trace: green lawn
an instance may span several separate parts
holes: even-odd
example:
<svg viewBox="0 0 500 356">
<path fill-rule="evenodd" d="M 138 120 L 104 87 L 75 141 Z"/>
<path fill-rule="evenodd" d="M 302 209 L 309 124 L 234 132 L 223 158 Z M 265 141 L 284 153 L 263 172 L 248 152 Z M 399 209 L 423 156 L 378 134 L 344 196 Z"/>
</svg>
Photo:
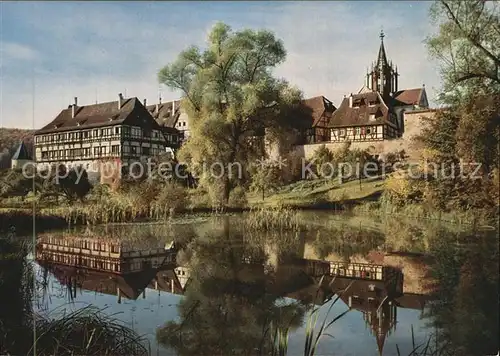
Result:
<svg viewBox="0 0 500 356">
<path fill-rule="evenodd" d="M 361 185 L 358 180 L 346 182 L 341 184 L 336 180 L 327 179 L 307 180 L 300 181 L 283 187 L 275 193 L 265 197 L 263 202 L 261 194 L 254 194 L 250 193 L 248 196 L 248 202 L 250 206 L 271 206 L 280 204 L 299 207 L 312 206 L 323 203 L 338 203 L 357 200 L 367 200 L 376 195 L 382 193 L 384 186 L 384 181 L 380 178 L 369 178 L 361 181 Z"/>
</svg>

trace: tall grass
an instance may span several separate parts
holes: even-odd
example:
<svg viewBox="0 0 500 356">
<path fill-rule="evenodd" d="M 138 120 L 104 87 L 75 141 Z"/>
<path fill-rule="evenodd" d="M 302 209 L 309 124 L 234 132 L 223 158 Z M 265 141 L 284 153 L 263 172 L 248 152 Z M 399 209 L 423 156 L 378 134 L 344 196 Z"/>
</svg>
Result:
<svg viewBox="0 0 500 356">
<path fill-rule="evenodd" d="M 307 321 L 305 331 L 305 339 L 303 353 L 304 356 L 312 356 L 316 355 L 321 338 L 325 336 L 334 337 L 328 332 L 332 325 L 336 322 L 351 310 L 350 308 L 331 319 L 329 317 L 333 307 L 347 290 L 351 287 L 354 282 L 353 280 L 344 290 L 333 292 L 325 299 L 320 307 L 311 307 Z M 276 327 L 272 336 L 272 347 L 273 345 L 272 354 L 274 356 L 284 356 L 288 354 L 288 340 L 290 328 L 282 328 Z M 318 329 L 318 322 L 320 310 L 329 304 L 329 306 L 323 319 Z M 317 300 L 319 292 L 323 285 L 324 275 L 319 282 L 315 300 Z M 335 280 L 335 276 L 328 285 L 329 289 Z"/>
<path fill-rule="evenodd" d="M 104 314 L 99 309 L 89 306 L 70 313 L 56 319 L 36 315 L 36 353 L 42 355 L 122 355 L 150 355 L 150 348 L 146 344 L 144 339 L 136 334 L 135 332 L 113 318 Z M 33 353 L 33 346 L 28 353 Z"/>
<path fill-rule="evenodd" d="M 276 231 L 293 230 L 300 230 L 304 225 L 304 221 L 297 210 L 281 206 L 268 208 L 263 207 L 251 209 L 249 213 L 245 215 L 244 223 L 245 227 L 254 230 L 272 230 Z"/>
<path fill-rule="evenodd" d="M 472 225 L 476 224 L 485 225 L 498 224 L 497 219 L 490 216 L 485 212 L 476 210 L 458 211 L 442 211 L 437 209 L 427 208 L 420 204 L 414 203 L 401 206 L 393 204 L 391 202 L 383 201 L 369 202 L 355 206 L 352 211 L 357 214 L 371 215 L 376 217 L 391 216 L 443 222 L 461 225 Z"/>
</svg>

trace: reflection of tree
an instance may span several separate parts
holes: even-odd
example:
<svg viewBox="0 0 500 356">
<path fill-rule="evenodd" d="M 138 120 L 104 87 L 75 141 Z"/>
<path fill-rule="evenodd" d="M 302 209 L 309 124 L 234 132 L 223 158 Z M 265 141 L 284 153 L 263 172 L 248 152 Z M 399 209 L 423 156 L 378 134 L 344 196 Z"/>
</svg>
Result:
<svg viewBox="0 0 500 356">
<path fill-rule="evenodd" d="M 438 329 L 440 338 L 445 346 L 447 353 L 455 355 L 479 355 L 494 354 L 498 351 L 499 345 L 498 339 L 499 331 L 498 322 L 499 318 L 498 281 L 499 260 L 498 239 L 495 234 L 477 233 L 473 235 L 459 236 L 458 241 L 464 241 L 458 245 L 451 242 L 449 234 L 442 234 L 436 237 L 437 242 L 432 248 L 432 252 L 435 258 L 431 272 L 436 279 L 435 301 L 431 305 L 427 314 Z"/>
<path fill-rule="evenodd" d="M 230 232 L 227 221 L 222 231 L 205 235 L 190 245 L 193 250 L 193 257 L 191 261 L 191 281 L 183 299 L 179 305 L 180 322 L 169 322 L 157 332 L 159 342 L 174 348 L 179 355 L 254 354 L 269 347 L 270 336 L 263 337 L 270 322 L 285 324 L 292 322 L 292 326 L 298 326 L 302 323 L 303 307 L 297 305 L 277 306 L 278 297 L 266 292 L 266 284 L 263 264 L 265 260 L 264 248 L 247 243 L 241 234 Z"/>
<path fill-rule="evenodd" d="M 334 253 L 341 255 L 347 260 L 352 256 L 356 254 L 360 254 L 364 255 L 368 253 L 372 250 L 380 246 L 384 243 L 384 235 L 379 232 L 345 225 L 338 227 L 331 227 L 326 230 L 319 232 L 316 238 L 313 242 L 313 245 L 319 258 L 322 259 L 326 258 L 329 254 Z"/>
<path fill-rule="evenodd" d="M 24 258 L 27 249 L 23 246 L 17 243 L 12 243 L 5 239 L 0 239 L 0 354 L 4 354 L 8 352 L 12 354 L 23 354 L 25 351 L 26 341 L 28 336 L 25 332 L 30 326 L 31 321 L 30 317 L 32 309 L 30 303 L 32 272 Z"/>
</svg>

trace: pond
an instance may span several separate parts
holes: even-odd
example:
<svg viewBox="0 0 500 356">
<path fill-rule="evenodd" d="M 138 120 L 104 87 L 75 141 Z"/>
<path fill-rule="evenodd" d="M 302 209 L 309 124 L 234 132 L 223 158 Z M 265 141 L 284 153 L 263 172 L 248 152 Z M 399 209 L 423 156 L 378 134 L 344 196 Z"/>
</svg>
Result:
<svg viewBox="0 0 500 356">
<path fill-rule="evenodd" d="M 246 225 L 244 216 L 217 217 L 169 224 L 136 224 L 90 227 L 46 232 L 39 235 L 35 254 L 29 256 L 38 284 L 32 299 L 35 312 L 57 318 L 66 312 L 94 305 L 147 339 L 152 355 L 254 355 L 269 354 L 275 328 L 279 327 L 287 333 L 287 355 L 303 355 L 310 322 L 317 313 L 315 338 L 324 320 L 328 323 L 338 317 L 319 339 L 315 355 L 399 355 L 408 355 L 416 345 L 436 342 L 455 354 L 471 355 L 496 354 L 498 347 L 498 239 L 495 231 L 471 231 L 461 228 L 392 220 L 379 221 L 320 213 L 300 213 L 304 223 L 301 229 L 253 231 Z"/>
</svg>

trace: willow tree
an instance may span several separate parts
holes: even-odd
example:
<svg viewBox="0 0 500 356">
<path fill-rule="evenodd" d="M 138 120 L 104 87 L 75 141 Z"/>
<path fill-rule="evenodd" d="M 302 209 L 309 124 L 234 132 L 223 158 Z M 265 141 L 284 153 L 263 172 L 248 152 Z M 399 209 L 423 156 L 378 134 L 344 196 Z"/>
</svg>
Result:
<svg viewBox="0 0 500 356">
<path fill-rule="evenodd" d="M 441 101 L 450 107 L 449 111 L 437 113 L 435 120 L 423 131 L 421 138 L 426 148 L 433 152 L 433 161 L 446 171 L 447 176 L 453 175 L 452 180 L 447 177 L 435 179 L 429 187 L 433 196 L 437 197 L 438 205 L 463 208 L 492 206 L 493 210 L 498 209 L 498 166 L 500 134 L 498 124 L 500 114 L 500 3 L 480 0 L 455 1 L 440 0 L 435 2 L 431 8 L 431 17 L 438 26 L 438 32 L 426 40 L 430 55 L 436 60 L 441 70 L 442 84 Z M 452 165 L 462 160 L 468 164 L 462 169 L 466 179 L 457 173 L 453 174 Z M 482 179 L 469 179 L 471 173 Z M 481 169 L 476 172 L 477 164 Z"/>
<path fill-rule="evenodd" d="M 290 87 L 286 80 L 275 78 L 271 70 L 284 61 L 286 57 L 286 52 L 282 41 L 276 38 L 274 34 L 265 30 L 254 31 L 247 29 L 235 32 L 226 24 L 217 23 L 208 35 L 208 46 L 203 50 L 195 46 L 190 47 L 179 54 L 176 60 L 159 71 L 158 78 L 160 83 L 174 90 L 180 90 L 183 94 L 182 106 L 189 116 L 190 137 L 179 153 L 179 157 L 188 164 L 191 171 L 199 175 L 203 173 L 210 183 L 219 187 L 222 203 L 227 204 L 230 192 L 242 178 L 248 162 L 255 157 L 262 155 L 262 132 L 277 133 L 290 123 L 286 118 L 294 108 L 299 107 L 302 98 L 299 89 Z M 206 167 L 212 167 L 214 175 L 207 171 Z"/>
<path fill-rule="evenodd" d="M 452 103 L 459 101 L 471 94 L 481 94 L 500 93 L 500 6 L 498 2 L 490 2 L 482 0 L 453 1 L 448 0 L 437 0 L 431 8 L 431 19 L 438 27 L 438 32 L 427 39 L 427 43 L 430 55 L 437 60 L 440 67 L 443 80 L 444 99 Z"/>
</svg>

